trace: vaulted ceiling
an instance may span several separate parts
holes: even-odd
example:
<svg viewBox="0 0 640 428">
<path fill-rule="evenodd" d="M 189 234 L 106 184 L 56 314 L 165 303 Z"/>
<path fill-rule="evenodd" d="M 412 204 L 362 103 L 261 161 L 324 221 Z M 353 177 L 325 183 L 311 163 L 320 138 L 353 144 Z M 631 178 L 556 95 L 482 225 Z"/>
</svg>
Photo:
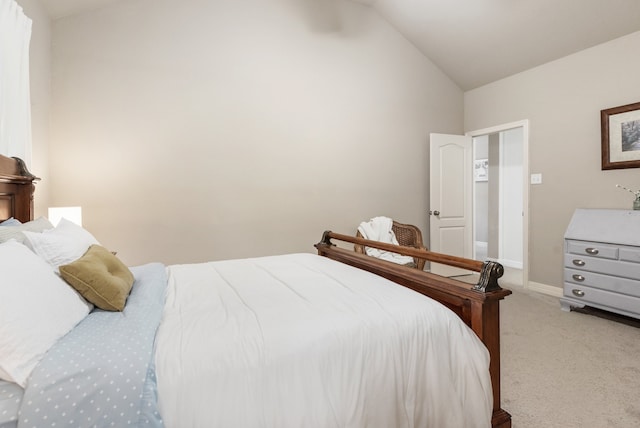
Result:
<svg viewBox="0 0 640 428">
<path fill-rule="evenodd" d="M 640 0 L 352 0 L 373 8 L 438 66 L 464 90 L 469 90 L 491 82 L 582 50 L 640 30 Z M 57 19 L 124 0 L 40 0 L 50 12 L 53 19 Z M 307 2 L 314 1 L 325 6 L 336 0 L 298 0 Z"/>
</svg>

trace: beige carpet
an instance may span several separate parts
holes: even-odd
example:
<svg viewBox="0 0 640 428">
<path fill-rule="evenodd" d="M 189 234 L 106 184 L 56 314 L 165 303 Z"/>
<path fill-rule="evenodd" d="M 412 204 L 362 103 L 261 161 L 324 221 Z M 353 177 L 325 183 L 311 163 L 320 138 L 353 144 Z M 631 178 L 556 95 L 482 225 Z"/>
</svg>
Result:
<svg viewBox="0 0 640 428">
<path fill-rule="evenodd" d="M 503 408 L 512 414 L 514 428 L 573 427 L 640 427 L 640 328 L 595 316 L 574 312 L 568 313 L 560 310 L 558 299 L 525 290 L 521 287 L 511 286 L 513 294 L 503 301 L 501 307 L 502 396 Z"/>
</svg>

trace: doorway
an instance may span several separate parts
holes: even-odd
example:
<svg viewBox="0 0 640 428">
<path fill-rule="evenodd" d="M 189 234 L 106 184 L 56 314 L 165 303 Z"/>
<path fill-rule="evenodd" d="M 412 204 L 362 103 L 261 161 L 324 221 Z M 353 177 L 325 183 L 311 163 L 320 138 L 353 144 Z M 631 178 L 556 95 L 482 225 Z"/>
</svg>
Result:
<svg viewBox="0 0 640 428">
<path fill-rule="evenodd" d="M 473 199 L 474 259 L 480 260 L 493 259 L 498 260 L 505 268 L 505 282 L 526 287 L 528 282 L 528 121 L 521 121 L 470 132 L 465 135 L 472 137 L 474 166 Z"/>
</svg>

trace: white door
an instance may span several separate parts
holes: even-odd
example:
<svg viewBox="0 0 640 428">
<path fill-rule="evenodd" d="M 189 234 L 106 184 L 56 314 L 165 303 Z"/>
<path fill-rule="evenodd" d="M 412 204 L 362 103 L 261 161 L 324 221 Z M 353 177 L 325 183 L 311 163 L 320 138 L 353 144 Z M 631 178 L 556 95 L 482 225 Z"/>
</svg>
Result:
<svg viewBox="0 0 640 428">
<path fill-rule="evenodd" d="M 440 134 L 430 134 L 430 242 L 429 249 L 435 252 L 468 258 L 472 258 L 472 174 L 473 170 L 472 161 L 472 138 L 467 136 Z M 469 271 L 431 262 L 431 272 L 445 276 L 468 275 Z"/>
</svg>

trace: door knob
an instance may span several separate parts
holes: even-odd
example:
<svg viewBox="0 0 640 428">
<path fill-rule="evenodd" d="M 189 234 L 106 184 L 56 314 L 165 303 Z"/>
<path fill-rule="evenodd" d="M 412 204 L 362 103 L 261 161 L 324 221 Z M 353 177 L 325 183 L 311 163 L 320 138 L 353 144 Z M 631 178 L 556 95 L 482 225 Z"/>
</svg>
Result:
<svg viewBox="0 0 640 428">
<path fill-rule="evenodd" d="M 434 215 L 439 216 L 440 214 L 441 213 L 437 210 L 436 209 L 433 213 Z"/>
</svg>

